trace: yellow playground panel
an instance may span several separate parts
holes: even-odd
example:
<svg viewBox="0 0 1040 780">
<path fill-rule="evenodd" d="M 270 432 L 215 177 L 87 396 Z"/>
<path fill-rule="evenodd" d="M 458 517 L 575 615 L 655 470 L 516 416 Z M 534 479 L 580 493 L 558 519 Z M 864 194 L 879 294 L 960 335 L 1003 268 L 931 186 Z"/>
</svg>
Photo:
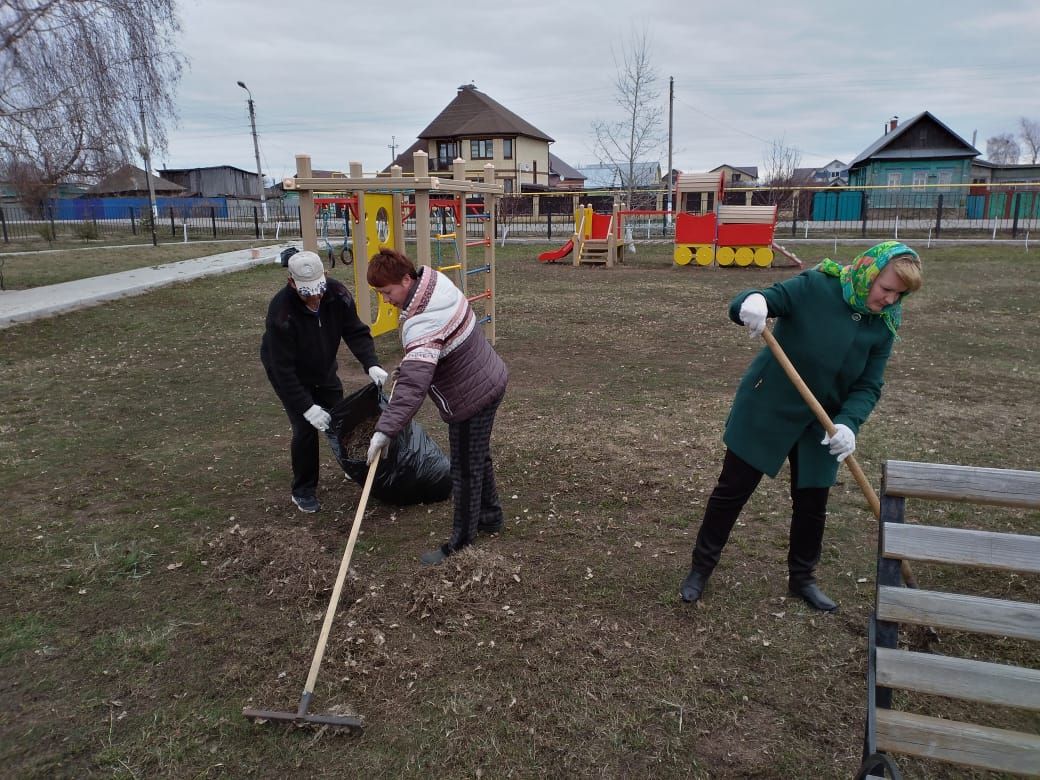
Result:
<svg viewBox="0 0 1040 780">
<path fill-rule="evenodd" d="M 400 205 L 395 206 L 393 195 L 385 193 L 365 193 L 364 200 L 363 229 L 367 254 L 371 256 L 383 248 L 396 248 L 398 235 L 403 234 L 403 227 L 400 223 Z M 376 317 L 370 327 L 373 338 L 396 329 L 399 323 L 399 310 L 379 295 L 375 295 L 376 307 Z M 354 263 L 355 290 L 359 296 L 361 291 L 368 288 L 367 279 L 359 279 L 360 263 Z M 351 218 L 352 233 L 356 236 L 361 227 Z"/>
</svg>

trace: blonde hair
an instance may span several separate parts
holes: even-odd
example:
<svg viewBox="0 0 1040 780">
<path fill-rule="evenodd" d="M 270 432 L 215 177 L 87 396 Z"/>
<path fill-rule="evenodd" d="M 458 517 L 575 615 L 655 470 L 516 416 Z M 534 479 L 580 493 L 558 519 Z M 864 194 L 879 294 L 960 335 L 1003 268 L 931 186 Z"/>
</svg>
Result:
<svg viewBox="0 0 1040 780">
<path fill-rule="evenodd" d="M 923 284 L 923 278 L 921 262 L 918 256 L 911 254 L 903 254 L 892 258 L 887 265 L 891 265 L 899 278 L 906 286 L 906 293 L 917 292 Z"/>
</svg>

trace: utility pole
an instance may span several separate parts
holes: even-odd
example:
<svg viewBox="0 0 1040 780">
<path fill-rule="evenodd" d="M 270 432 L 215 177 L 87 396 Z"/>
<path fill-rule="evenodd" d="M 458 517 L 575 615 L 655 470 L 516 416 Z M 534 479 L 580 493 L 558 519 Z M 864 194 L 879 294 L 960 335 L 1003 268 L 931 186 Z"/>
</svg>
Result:
<svg viewBox="0 0 1040 780">
<path fill-rule="evenodd" d="M 250 90 L 243 81 L 237 81 L 237 85 L 246 90 L 248 95 L 248 105 L 252 134 L 258 181 L 260 191 L 261 209 L 264 222 L 268 221 L 268 215 L 265 190 L 265 186 L 261 168 L 257 134 L 256 129 L 254 103 Z"/>
<path fill-rule="evenodd" d="M 388 147 L 391 151 L 391 165 L 396 161 L 396 136 L 392 135 L 392 142 Z"/>
<path fill-rule="evenodd" d="M 150 224 L 153 247 L 158 245 L 156 227 L 158 216 L 153 180 L 151 172 L 150 152 L 148 142 L 146 120 L 142 93 L 139 89 L 138 96 L 143 143 L 139 150 L 143 158 L 148 192 L 151 216 Z"/>
<path fill-rule="evenodd" d="M 669 99 L 668 122 L 668 189 L 667 210 L 669 213 L 667 218 L 670 225 L 674 217 L 673 213 L 674 195 L 674 184 L 672 152 L 673 152 L 673 115 L 674 93 L 674 77 L 669 77 Z"/>
</svg>

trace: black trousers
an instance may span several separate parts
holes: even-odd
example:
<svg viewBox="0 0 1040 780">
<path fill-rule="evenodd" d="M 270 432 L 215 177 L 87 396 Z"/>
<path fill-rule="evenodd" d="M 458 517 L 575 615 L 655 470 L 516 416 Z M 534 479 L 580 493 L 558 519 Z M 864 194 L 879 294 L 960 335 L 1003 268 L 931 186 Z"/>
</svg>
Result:
<svg viewBox="0 0 1040 780">
<path fill-rule="evenodd" d="M 759 484 L 763 474 L 727 449 L 718 482 L 709 499 L 693 550 L 692 569 L 709 576 L 717 564 L 732 529 L 742 509 Z M 800 583 L 814 581 L 814 572 L 821 553 L 829 488 L 797 488 L 797 459 L 793 450 L 789 455 L 792 509 L 789 540 L 788 567 L 791 581 Z"/>
<path fill-rule="evenodd" d="M 503 517 L 496 485 L 490 446 L 490 440 L 496 413 L 502 398 L 467 420 L 449 424 L 450 457 L 454 504 L 453 529 L 449 541 L 443 546 L 446 553 L 458 551 L 474 541 L 479 527 L 493 527 L 501 525 Z"/>
<path fill-rule="evenodd" d="M 319 444 L 322 434 L 308 422 L 302 414 L 297 414 L 286 409 L 292 429 L 292 436 L 290 448 L 293 475 L 292 486 L 292 494 L 299 497 L 314 496 L 318 485 L 319 469 Z M 330 411 L 343 397 L 342 384 L 311 387 L 310 391 L 315 403 Z"/>
</svg>

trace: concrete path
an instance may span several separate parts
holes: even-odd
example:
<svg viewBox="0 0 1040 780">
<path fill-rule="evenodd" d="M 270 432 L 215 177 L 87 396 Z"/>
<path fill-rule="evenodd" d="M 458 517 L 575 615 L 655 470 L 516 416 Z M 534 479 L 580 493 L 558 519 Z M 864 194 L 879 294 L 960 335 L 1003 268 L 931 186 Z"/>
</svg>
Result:
<svg viewBox="0 0 1040 780">
<path fill-rule="evenodd" d="M 109 301 L 140 294 L 175 283 L 193 280 L 201 277 L 227 273 L 278 262 L 283 245 L 252 249 L 245 249 L 204 257 L 137 269 L 24 290 L 0 291 L 0 329 L 41 318 L 78 310 Z"/>
</svg>

